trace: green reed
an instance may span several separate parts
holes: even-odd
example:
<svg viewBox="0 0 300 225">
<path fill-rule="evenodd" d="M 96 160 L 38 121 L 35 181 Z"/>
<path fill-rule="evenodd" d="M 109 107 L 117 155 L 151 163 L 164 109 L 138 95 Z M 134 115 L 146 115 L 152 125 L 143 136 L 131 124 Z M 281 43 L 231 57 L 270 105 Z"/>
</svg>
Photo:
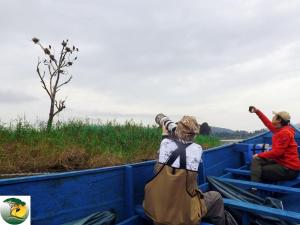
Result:
<svg viewBox="0 0 300 225">
<path fill-rule="evenodd" d="M 21 155 L 28 155 L 28 160 L 32 160 L 36 157 L 40 157 L 30 164 L 35 164 L 35 170 L 39 170 L 37 165 L 42 165 L 42 161 L 49 163 L 47 158 L 52 156 L 58 160 L 61 160 L 61 154 L 70 149 L 74 150 L 79 149 L 88 155 L 89 162 L 94 161 L 88 165 L 83 164 L 79 167 L 95 167 L 102 166 L 100 161 L 104 160 L 93 161 L 93 157 L 101 154 L 107 157 L 114 156 L 119 158 L 117 164 L 150 159 L 155 158 L 161 139 L 161 129 L 156 126 L 146 126 L 130 121 L 120 124 L 113 122 L 94 124 L 87 122 L 77 120 L 64 123 L 56 123 L 51 131 L 47 131 L 43 123 L 36 127 L 27 122 L 20 121 L 15 125 L 4 126 L 0 124 L 0 157 L 6 157 L 7 161 L 3 160 L 0 165 L 0 169 L 8 163 L 13 168 L 14 164 L 21 163 L 17 160 L 22 160 Z M 220 145 L 220 141 L 216 138 L 207 136 L 198 136 L 195 141 L 200 144 L 205 148 L 210 148 Z M 114 164 L 114 160 L 111 160 L 111 164 Z M 108 165 L 108 162 L 102 165 Z M 60 163 L 57 160 L 56 164 Z"/>
</svg>

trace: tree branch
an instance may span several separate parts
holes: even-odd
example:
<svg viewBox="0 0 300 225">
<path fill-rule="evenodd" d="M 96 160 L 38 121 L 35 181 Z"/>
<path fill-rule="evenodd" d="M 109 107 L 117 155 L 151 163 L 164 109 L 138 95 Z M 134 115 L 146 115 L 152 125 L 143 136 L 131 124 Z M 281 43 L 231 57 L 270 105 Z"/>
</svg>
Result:
<svg viewBox="0 0 300 225">
<path fill-rule="evenodd" d="M 55 101 L 55 105 L 57 109 L 56 113 L 55 111 L 53 115 L 55 116 L 56 115 L 60 112 L 65 108 L 66 108 L 65 104 L 65 100 L 60 100 L 58 104 L 56 100 Z"/>
<path fill-rule="evenodd" d="M 72 76 L 70 76 L 69 79 L 62 83 L 57 86 L 57 90 L 58 92 L 59 88 L 66 84 L 70 82 L 72 78 Z"/>
<path fill-rule="evenodd" d="M 64 61 L 65 56 L 67 53 L 68 52 L 63 52 L 63 51 L 65 47 L 64 45 L 61 52 L 61 54 L 57 70 L 57 76 L 55 84 L 53 90 L 55 92 L 57 91 L 57 87 L 60 77 L 60 73 L 62 72 L 60 72 L 62 68 L 62 65 Z"/>
<path fill-rule="evenodd" d="M 45 74 L 45 71 L 43 76 L 41 76 L 39 67 L 41 63 L 39 60 L 37 66 L 36 70 L 40 79 L 40 80 L 42 84 L 42 86 L 46 91 L 50 98 L 51 98 L 51 94 L 46 85 L 44 80 Z"/>
<path fill-rule="evenodd" d="M 57 65 L 56 68 L 54 66 L 52 62 L 54 61 L 52 60 L 51 59 L 50 64 L 54 72 L 58 71 L 57 70 Z M 54 62 L 56 63 L 56 59 Z"/>
</svg>

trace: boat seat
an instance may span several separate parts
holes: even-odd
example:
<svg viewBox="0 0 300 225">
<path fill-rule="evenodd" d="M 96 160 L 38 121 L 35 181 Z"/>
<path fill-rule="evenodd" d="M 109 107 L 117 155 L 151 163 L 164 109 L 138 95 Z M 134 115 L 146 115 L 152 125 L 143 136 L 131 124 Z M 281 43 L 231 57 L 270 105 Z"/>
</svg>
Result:
<svg viewBox="0 0 300 225">
<path fill-rule="evenodd" d="M 243 188 L 250 188 L 254 187 L 260 190 L 263 190 L 273 192 L 291 194 L 300 194 L 300 188 L 297 188 L 279 185 L 271 184 L 261 183 L 250 181 L 234 179 L 221 177 L 213 177 L 221 181 L 227 182 Z"/>
<path fill-rule="evenodd" d="M 282 186 L 286 186 L 291 187 L 299 184 L 300 182 L 300 173 L 297 178 L 292 180 L 285 181 L 281 181 L 275 182 L 274 183 Z M 249 170 L 237 169 L 227 168 L 226 167 L 225 172 L 234 174 L 238 175 L 242 175 L 245 176 L 250 177 L 250 172 Z"/>
<path fill-rule="evenodd" d="M 229 199 L 224 198 L 224 205 L 228 207 L 237 209 L 243 211 L 254 213 L 261 214 L 265 216 L 270 216 L 285 220 L 291 221 L 299 223 L 300 221 L 300 213 L 292 211 L 290 211 L 274 208 L 264 206 L 246 202 L 241 201 L 237 200 Z"/>
<path fill-rule="evenodd" d="M 225 172 L 234 174 L 239 175 L 250 176 L 250 170 L 239 169 L 227 168 L 223 170 L 225 171 Z"/>
<path fill-rule="evenodd" d="M 145 219 L 150 220 L 150 218 L 146 215 L 142 206 L 143 205 L 137 205 L 135 209 L 135 213 L 141 217 Z M 205 222 L 202 222 L 198 225 L 213 225 L 213 224 Z"/>
<path fill-rule="evenodd" d="M 237 209 L 243 211 L 254 213 L 262 214 L 266 216 L 271 216 L 282 219 L 295 222 L 300 222 L 300 213 L 284 210 L 268 207 L 242 201 L 224 198 L 224 205 L 228 207 Z M 143 218 L 150 220 L 149 219 L 144 212 L 142 205 L 138 205 L 135 210 L 136 214 L 142 217 Z M 206 222 L 202 222 L 198 225 L 213 225 L 211 224 Z"/>
</svg>

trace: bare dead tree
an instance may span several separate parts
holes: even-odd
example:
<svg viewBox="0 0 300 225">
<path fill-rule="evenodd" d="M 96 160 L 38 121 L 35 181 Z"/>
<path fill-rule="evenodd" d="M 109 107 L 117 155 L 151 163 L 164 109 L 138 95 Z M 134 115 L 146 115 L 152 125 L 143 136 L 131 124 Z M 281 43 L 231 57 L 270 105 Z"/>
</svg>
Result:
<svg viewBox="0 0 300 225">
<path fill-rule="evenodd" d="M 69 83 L 72 79 L 72 75 L 70 75 L 68 70 L 73 64 L 78 57 L 74 54 L 79 52 L 78 48 L 73 45 L 71 48 L 68 44 L 69 40 L 63 40 L 61 44 L 62 46 L 58 57 L 55 56 L 55 52 L 51 45 L 44 47 L 40 42 L 39 38 L 32 38 L 33 42 L 41 47 L 45 55 L 42 60 L 38 59 L 36 70 L 42 84 L 42 87 L 46 92 L 49 97 L 51 102 L 50 107 L 49 115 L 47 125 L 47 129 L 50 130 L 53 122 L 53 118 L 64 109 L 66 108 L 65 103 L 66 99 L 62 100 L 62 99 L 57 100 L 57 94 L 61 89 L 65 85 Z"/>
</svg>

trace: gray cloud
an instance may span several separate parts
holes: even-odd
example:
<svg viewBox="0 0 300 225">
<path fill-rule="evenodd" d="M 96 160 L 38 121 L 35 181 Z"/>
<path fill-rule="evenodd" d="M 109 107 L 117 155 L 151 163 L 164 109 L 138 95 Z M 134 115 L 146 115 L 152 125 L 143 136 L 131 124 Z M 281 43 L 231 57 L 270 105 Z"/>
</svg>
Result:
<svg viewBox="0 0 300 225">
<path fill-rule="evenodd" d="M 16 104 L 26 102 L 36 101 L 37 99 L 36 97 L 29 95 L 25 93 L 17 92 L 10 90 L 8 90 L 4 91 L 0 90 L 0 104 Z"/>
<path fill-rule="evenodd" d="M 1 29 L 0 48 L 5 54 L 0 54 L 0 78 L 9 90 L 21 89 L 35 96 L 43 96 L 35 71 L 36 61 L 41 52 L 30 40 L 32 36 L 37 36 L 45 43 L 50 43 L 58 50 L 61 39 L 68 38 L 80 48 L 79 59 L 71 71 L 75 79 L 61 94 L 69 97 L 68 102 L 73 110 L 65 114 L 70 116 L 88 103 L 86 114 L 104 116 L 108 113 L 121 118 L 120 112 L 129 117 L 144 114 L 150 115 L 163 110 L 172 115 L 191 113 L 208 114 L 204 118 L 225 126 L 239 128 L 239 124 L 231 124 L 217 113 L 230 107 L 244 129 L 254 129 L 259 123 L 245 122 L 246 115 L 241 114 L 241 109 L 250 102 L 260 104 L 269 109 L 278 103 L 284 108 L 291 108 L 295 114 L 300 113 L 300 108 L 292 107 L 290 102 L 277 100 L 291 99 L 289 93 L 283 93 L 278 97 L 278 92 L 271 87 L 285 88 L 279 84 L 293 85 L 299 75 L 300 40 L 299 21 L 300 1 L 292 1 L 211 1 L 141 1 L 135 0 L 91 1 L 87 3 L 81 0 L 45 1 L 32 0 L 26 1 L 15 0 L 9 1 L 0 0 Z M 270 90 L 263 96 L 269 96 L 269 101 L 263 100 L 259 91 Z M 15 110 L 23 111 L 17 104 Z"/>
</svg>

